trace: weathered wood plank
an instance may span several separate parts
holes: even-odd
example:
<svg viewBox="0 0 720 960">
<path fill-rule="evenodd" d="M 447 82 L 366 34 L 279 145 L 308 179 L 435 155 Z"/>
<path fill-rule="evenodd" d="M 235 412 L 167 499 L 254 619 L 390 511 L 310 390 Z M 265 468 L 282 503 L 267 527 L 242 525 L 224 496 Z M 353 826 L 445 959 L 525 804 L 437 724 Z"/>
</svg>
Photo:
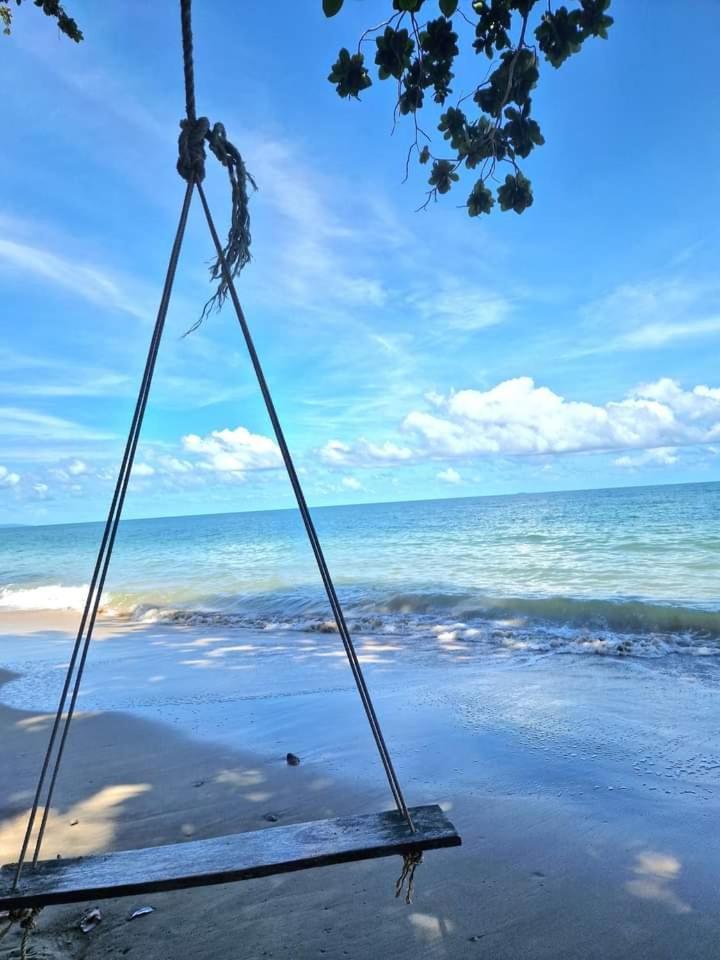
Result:
<svg viewBox="0 0 720 960">
<path fill-rule="evenodd" d="M 334 819 L 281 826 L 216 838 L 65 860 L 46 861 L 25 868 L 18 891 L 12 891 L 13 868 L 11 864 L 0 869 L 0 910 L 75 902 L 232 882 L 327 865 L 460 845 L 461 839 L 438 805 L 412 808 L 411 812 L 416 828 L 414 835 L 397 812 Z"/>
</svg>

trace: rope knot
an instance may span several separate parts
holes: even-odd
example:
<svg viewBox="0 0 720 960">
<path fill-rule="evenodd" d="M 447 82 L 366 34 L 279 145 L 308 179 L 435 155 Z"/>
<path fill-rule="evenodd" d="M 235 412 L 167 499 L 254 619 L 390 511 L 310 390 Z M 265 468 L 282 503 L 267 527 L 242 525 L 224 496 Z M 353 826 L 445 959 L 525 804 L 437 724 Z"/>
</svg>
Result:
<svg viewBox="0 0 720 960">
<path fill-rule="evenodd" d="M 213 153 L 227 171 L 231 192 L 231 220 L 226 243 L 210 269 L 211 278 L 218 283 L 214 296 L 206 303 L 199 319 L 188 332 L 197 328 L 212 307 L 220 309 L 228 294 L 231 281 L 250 260 L 250 220 L 248 208 L 248 184 L 257 189 L 255 182 L 247 170 L 239 151 L 227 138 L 224 125 L 216 122 L 212 127 L 207 117 L 196 118 L 196 103 L 195 99 L 191 0 L 180 0 L 186 108 L 186 117 L 180 124 L 178 172 L 188 184 L 201 184 L 205 176 L 205 140 Z"/>
<path fill-rule="evenodd" d="M 181 130 L 178 142 L 179 153 L 177 165 L 178 174 L 188 182 L 193 180 L 199 183 L 203 181 L 205 176 L 205 139 L 209 138 L 210 124 L 207 117 L 200 117 L 195 120 L 183 119 L 180 123 Z"/>
<path fill-rule="evenodd" d="M 231 219 L 227 240 L 223 248 L 223 253 L 230 277 L 234 278 L 250 260 L 250 220 L 248 206 L 248 185 L 257 190 L 256 183 L 246 167 L 239 150 L 228 140 L 224 125 L 219 122 L 211 125 L 207 117 L 201 117 L 196 120 L 185 118 L 180 122 L 178 173 L 188 182 L 201 183 L 205 176 L 205 144 L 206 140 L 211 151 L 227 171 L 231 194 Z M 210 266 L 211 279 L 218 282 L 216 292 L 206 304 L 198 321 L 189 329 L 188 333 L 196 329 L 211 309 L 221 307 L 229 291 L 228 278 L 225 274 L 221 261 L 218 257 Z"/>
</svg>

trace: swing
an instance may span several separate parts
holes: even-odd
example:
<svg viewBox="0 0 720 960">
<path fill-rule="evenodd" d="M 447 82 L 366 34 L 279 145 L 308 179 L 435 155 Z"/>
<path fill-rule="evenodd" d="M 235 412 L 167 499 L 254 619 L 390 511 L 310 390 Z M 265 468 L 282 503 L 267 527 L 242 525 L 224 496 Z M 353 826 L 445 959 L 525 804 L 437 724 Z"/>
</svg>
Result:
<svg viewBox="0 0 720 960">
<path fill-rule="evenodd" d="M 10 911 L 10 917 L 50 905 L 219 884 L 333 864 L 397 855 L 404 856 L 404 866 L 397 893 L 406 879 L 410 888 L 414 871 L 423 851 L 460 845 L 461 838 L 438 805 L 408 808 L 385 742 L 331 575 L 236 291 L 234 278 L 249 259 L 248 181 L 255 186 L 237 149 L 226 139 L 224 126 L 196 115 L 192 49 L 191 0 L 180 0 L 187 117 L 181 123 L 178 170 L 187 185 L 135 409 L 101 543 L 40 774 L 17 863 L 0 867 L 0 911 Z M 39 859 L 57 777 L 76 704 L 143 421 L 192 198 L 197 189 L 217 257 L 210 274 L 220 284 L 199 319 L 230 296 L 346 654 L 397 809 L 367 816 L 346 817 L 270 828 L 211 839 L 46 862 Z M 203 190 L 205 141 L 228 172 L 232 197 L 231 227 L 225 246 L 220 240 Z M 35 840 L 31 868 L 23 872 L 44 792 L 44 808 Z"/>
</svg>

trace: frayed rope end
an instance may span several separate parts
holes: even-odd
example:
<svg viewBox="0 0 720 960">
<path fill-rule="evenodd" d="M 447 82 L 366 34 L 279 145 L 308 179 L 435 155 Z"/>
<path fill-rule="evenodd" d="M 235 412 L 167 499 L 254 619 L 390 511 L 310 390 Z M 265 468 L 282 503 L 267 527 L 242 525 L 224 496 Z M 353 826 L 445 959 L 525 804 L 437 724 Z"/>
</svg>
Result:
<svg viewBox="0 0 720 960">
<path fill-rule="evenodd" d="M 422 851 L 404 853 L 403 858 L 403 868 L 400 876 L 396 882 L 395 889 L 395 895 L 398 899 L 405 891 L 405 903 L 409 905 L 412 903 L 412 899 L 414 888 L 415 873 L 418 866 L 422 863 L 423 857 Z"/>
<path fill-rule="evenodd" d="M 211 280 L 219 282 L 216 291 L 204 306 L 200 316 L 185 335 L 197 329 L 209 313 L 222 307 L 229 292 L 229 280 L 235 278 L 251 258 L 250 249 L 251 242 L 248 185 L 257 191 L 257 184 L 247 169 L 239 151 L 227 138 L 224 125 L 218 122 L 211 127 L 207 118 L 202 117 L 193 123 L 186 120 L 182 121 L 179 148 L 178 172 L 185 179 L 200 182 L 204 179 L 205 140 L 215 156 L 227 170 L 231 191 L 231 220 L 222 258 L 218 256 L 210 266 Z M 227 274 L 223 267 L 223 258 L 227 267 Z"/>
</svg>

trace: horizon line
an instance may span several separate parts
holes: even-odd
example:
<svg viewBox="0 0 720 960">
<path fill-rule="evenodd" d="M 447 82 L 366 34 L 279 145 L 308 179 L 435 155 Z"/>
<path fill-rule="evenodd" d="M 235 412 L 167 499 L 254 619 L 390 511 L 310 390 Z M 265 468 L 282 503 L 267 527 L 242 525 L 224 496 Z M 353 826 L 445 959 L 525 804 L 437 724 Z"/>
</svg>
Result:
<svg viewBox="0 0 720 960">
<path fill-rule="evenodd" d="M 423 497 L 407 499 L 328 504 L 310 506 L 310 510 L 340 509 L 350 507 L 372 507 L 392 504 L 425 503 L 517 497 L 528 497 L 621 490 L 633 490 L 683 486 L 694 486 L 720 484 L 720 480 L 701 480 L 647 484 L 622 484 L 600 487 L 589 487 L 536 491 L 518 491 L 506 493 L 484 494 L 475 494 L 463 496 L 431 497 Z M 238 510 L 227 510 L 214 512 L 183 514 L 169 514 L 157 516 L 145 516 L 121 517 L 121 522 L 140 522 L 156 520 L 186 519 L 198 517 L 211 517 L 282 512 L 298 511 L 297 504 L 288 506 L 258 509 Z M 0 523 L 0 529 L 14 529 L 103 524 L 106 518 L 92 520 L 60 521 L 48 523 Z"/>
</svg>

